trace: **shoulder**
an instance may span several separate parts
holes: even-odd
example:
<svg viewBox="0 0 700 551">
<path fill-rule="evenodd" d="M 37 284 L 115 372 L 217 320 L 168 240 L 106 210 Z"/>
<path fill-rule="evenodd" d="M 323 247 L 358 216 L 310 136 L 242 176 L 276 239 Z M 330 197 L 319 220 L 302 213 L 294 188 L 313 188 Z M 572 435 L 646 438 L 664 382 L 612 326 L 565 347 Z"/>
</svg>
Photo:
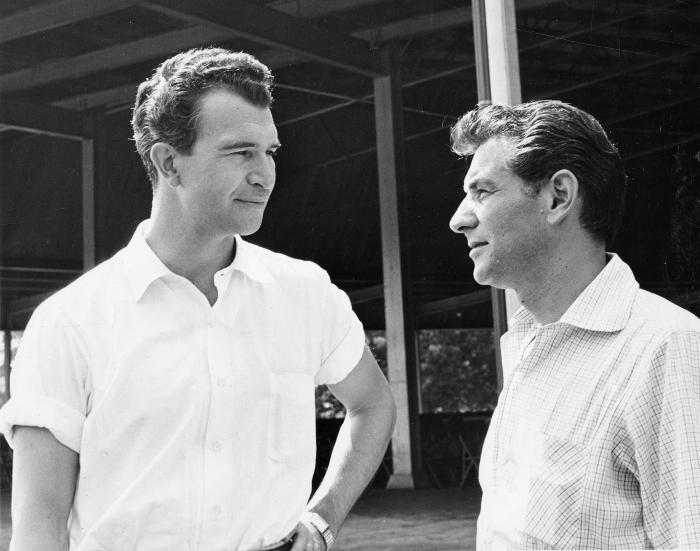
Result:
<svg viewBox="0 0 700 551">
<path fill-rule="evenodd" d="M 86 323 L 104 314 L 106 309 L 111 310 L 110 305 L 119 300 L 125 289 L 123 284 L 119 267 L 118 254 L 86 272 L 69 284 L 44 300 L 36 309 L 32 318 L 44 323 L 74 322 L 78 324 Z"/>
<path fill-rule="evenodd" d="M 679 334 L 690 334 L 700 338 L 700 319 L 689 311 L 660 296 L 644 290 L 639 290 L 633 306 L 630 321 L 632 325 L 650 331 L 665 340 Z"/>
<path fill-rule="evenodd" d="M 281 283 L 294 283 L 307 282 L 311 284 L 318 283 L 330 283 L 330 277 L 326 271 L 313 261 L 299 259 L 256 245 L 250 243 L 246 243 L 254 257 L 264 266 L 276 282 Z"/>
</svg>

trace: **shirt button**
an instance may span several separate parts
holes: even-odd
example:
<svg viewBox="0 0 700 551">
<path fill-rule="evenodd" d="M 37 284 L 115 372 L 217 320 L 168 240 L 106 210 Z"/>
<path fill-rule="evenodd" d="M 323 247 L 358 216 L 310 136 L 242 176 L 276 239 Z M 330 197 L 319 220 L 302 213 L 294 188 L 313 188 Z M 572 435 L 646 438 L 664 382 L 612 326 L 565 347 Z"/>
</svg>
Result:
<svg viewBox="0 0 700 551">
<path fill-rule="evenodd" d="M 215 452 L 219 452 L 221 449 L 221 445 L 218 441 L 214 441 L 210 446 L 211 450 Z"/>
<path fill-rule="evenodd" d="M 223 388 L 229 386 L 228 383 L 228 381 L 224 378 L 218 378 L 217 381 L 217 386 L 221 388 Z"/>
</svg>

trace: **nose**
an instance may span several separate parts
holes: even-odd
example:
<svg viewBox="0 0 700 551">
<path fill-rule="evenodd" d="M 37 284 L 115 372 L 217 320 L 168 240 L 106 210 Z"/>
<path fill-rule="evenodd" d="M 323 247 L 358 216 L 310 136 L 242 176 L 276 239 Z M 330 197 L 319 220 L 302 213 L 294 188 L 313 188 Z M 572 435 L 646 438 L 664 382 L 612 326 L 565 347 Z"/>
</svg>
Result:
<svg viewBox="0 0 700 551">
<path fill-rule="evenodd" d="M 255 163 L 248 174 L 248 184 L 255 185 L 261 187 L 266 190 L 270 190 L 274 187 L 276 176 L 275 159 L 267 155 L 262 155 Z"/>
<path fill-rule="evenodd" d="M 465 197 L 456 210 L 449 223 L 451 230 L 456 233 L 463 233 L 470 229 L 473 229 L 478 223 L 473 207 L 472 202 L 469 197 Z"/>
</svg>

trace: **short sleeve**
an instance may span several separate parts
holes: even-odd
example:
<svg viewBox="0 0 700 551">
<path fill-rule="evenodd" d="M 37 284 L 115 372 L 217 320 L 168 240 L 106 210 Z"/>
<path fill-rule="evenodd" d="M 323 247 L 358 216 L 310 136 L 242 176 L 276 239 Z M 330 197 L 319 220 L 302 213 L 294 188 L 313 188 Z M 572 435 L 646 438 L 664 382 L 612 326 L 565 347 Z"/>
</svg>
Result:
<svg viewBox="0 0 700 551">
<path fill-rule="evenodd" d="M 671 335 L 655 356 L 654 363 L 631 407 L 635 460 L 638 467 L 638 477 L 641 493 L 645 532 L 655 548 L 700 548 L 700 446 L 700 332 L 686 331 Z"/>
<path fill-rule="evenodd" d="M 365 344 L 365 336 L 362 324 L 353 311 L 348 296 L 331 282 L 327 274 L 323 272 L 324 277 L 325 297 L 322 314 L 322 359 L 321 368 L 317 373 L 315 379 L 316 384 L 334 384 L 343 380 L 359 362 L 362 356 Z"/>
<path fill-rule="evenodd" d="M 12 447 L 14 427 L 20 425 L 39 427 L 48 429 L 60 443 L 79 453 L 83 427 L 86 416 L 87 406 L 86 380 L 87 366 L 85 346 L 76 324 L 71 322 L 53 305 L 45 302 L 37 308 L 26 328 L 11 373 L 11 398 L 0 411 L 0 430 Z"/>
</svg>

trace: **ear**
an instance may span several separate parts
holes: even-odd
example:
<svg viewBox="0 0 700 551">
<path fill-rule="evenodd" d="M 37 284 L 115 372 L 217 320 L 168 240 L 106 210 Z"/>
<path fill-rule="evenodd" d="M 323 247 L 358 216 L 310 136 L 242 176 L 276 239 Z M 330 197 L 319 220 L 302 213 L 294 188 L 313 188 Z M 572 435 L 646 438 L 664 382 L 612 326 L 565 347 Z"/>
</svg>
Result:
<svg viewBox="0 0 700 551">
<path fill-rule="evenodd" d="M 157 142 L 152 147 L 150 151 L 150 158 L 156 168 L 158 175 L 158 180 L 170 186 L 175 187 L 179 185 L 179 176 L 175 161 L 178 154 L 176 150 L 171 145 L 161 142 Z"/>
<path fill-rule="evenodd" d="M 566 218 L 570 216 L 578 204 L 579 183 L 575 175 L 569 169 L 561 169 L 551 176 L 547 184 L 548 198 L 548 204 L 545 208 L 547 222 L 552 225 L 557 225 L 563 222 Z"/>
</svg>

